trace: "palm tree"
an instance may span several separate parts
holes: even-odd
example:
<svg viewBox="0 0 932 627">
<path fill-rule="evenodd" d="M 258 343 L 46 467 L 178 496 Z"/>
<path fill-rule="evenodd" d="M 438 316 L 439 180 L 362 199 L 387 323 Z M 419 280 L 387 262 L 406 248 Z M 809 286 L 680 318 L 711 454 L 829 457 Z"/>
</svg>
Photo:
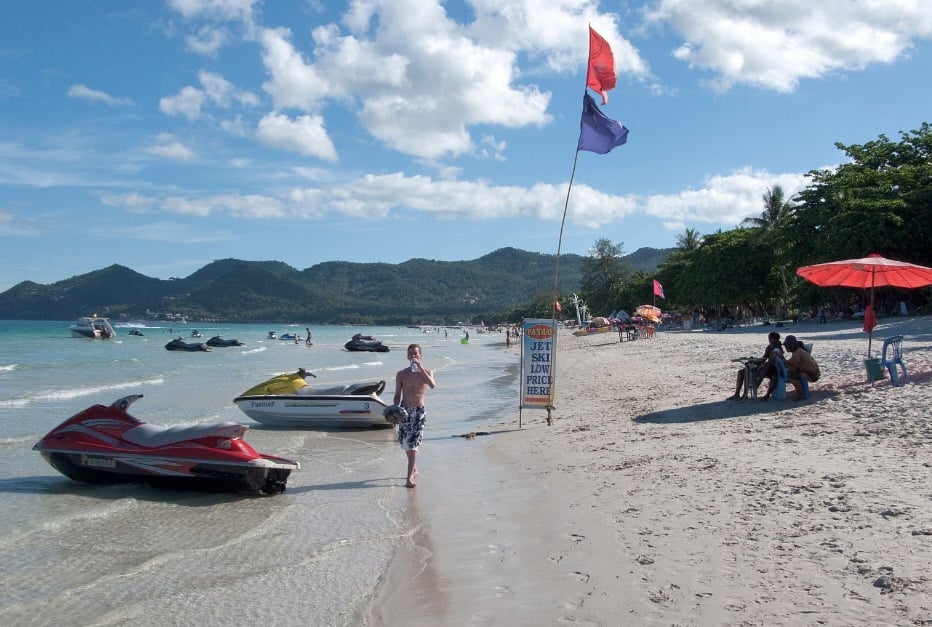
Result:
<svg viewBox="0 0 932 627">
<path fill-rule="evenodd" d="M 780 185 L 773 185 L 762 197 L 764 208 L 760 216 L 743 220 L 742 224 L 748 225 L 759 228 L 764 232 L 766 238 L 771 239 L 773 243 L 770 253 L 779 283 L 779 299 L 782 307 L 786 309 L 791 296 L 789 276 L 791 276 L 783 251 L 784 247 L 779 238 L 778 229 L 786 225 L 793 211 L 793 202 L 784 200 L 784 191 Z"/>
<path fill-rule="evenodd" d="M 702 239 L 697 230 L 691 228 L 687 228 L 682 235 L 676 235 L 677 247 L 684 252 L 692 252 L 699 248 Z"/>
<path fill-rule="evenodd" d="M 771 230 L 782 224 L 790 214 L 792 210 L 792 202 L 788 200 L 784 200 L 784 191 L 780 185 L 775 185 L 761 196 L 764 203 L 764 209 L 759 217 L 751 217 L 743 219 L 742 224 L 755 227 L 759 227 L 765 230 Z"/>
</svg>

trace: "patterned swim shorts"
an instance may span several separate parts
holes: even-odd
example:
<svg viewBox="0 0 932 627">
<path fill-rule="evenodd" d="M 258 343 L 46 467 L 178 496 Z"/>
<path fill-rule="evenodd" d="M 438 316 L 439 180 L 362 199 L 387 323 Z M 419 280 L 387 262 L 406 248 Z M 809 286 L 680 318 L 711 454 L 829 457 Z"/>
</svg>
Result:
<svg viewBox="0 0 932 627">
<path fill-rule="evenodd" d="M 424 407 L 405 407 L 408 417 L 403 421 L 398 424 L 398 441 L 402 449 L 406 451 L 412 450 L 417 451 L 421 443 L 424 427 L 426 423 L 426 412 Z"/>
</svg>

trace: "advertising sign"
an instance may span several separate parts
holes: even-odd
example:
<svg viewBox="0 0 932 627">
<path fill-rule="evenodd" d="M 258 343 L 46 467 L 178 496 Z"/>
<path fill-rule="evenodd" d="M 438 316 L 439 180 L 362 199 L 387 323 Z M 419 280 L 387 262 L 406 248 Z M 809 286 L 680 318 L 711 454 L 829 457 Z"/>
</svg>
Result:
<svg viewBox="0 0 932 627">
<path fill-rule="evenodd" d="M 556 348 L 556 322 L 549 319 L 525 319 L 523 324 L 521 395 L 521 407 L 546 409 L 551 406 L 555 382 L 554 371 Z"/>
</svg>

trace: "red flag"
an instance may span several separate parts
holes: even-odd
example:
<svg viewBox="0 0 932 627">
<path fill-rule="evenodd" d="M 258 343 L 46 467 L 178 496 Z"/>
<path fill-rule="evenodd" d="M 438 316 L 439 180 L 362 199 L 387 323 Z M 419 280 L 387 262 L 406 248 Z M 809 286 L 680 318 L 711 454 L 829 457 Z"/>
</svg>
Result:
<svg viewBox="0 0 932 627">
<path fill-rule="evenodd" d="M 653 291 L 654 295 L 661 297 L 659 298 L 665 299 L 663 288 L 660 282 L 655 279 L 653 281 Z"/>
<path fill-rule="evenodd" d="M 877 325 L 877 320 L 875 315 L 871 306 L 865 306 L 865 314 L 863 324 L 863 331 L 870 333 Z"/>
<path fill-rule="evenodd" d="M 555 307 L 556 311 L 561 312 L 562 312 L 562 307 L 559 301 L 555 301 Z"/>
<path fill-rule="evenodd" d="M 602 105 L 607 104 L 607 91 L 616 87 L 616 79 L 614 57 L 610 46 L 607 41 L 603 38 L 590 26 L 589 31 L 590 35 L 589 60 L 587 79 L 587 86 L 602 96 Z"/>
</svg>

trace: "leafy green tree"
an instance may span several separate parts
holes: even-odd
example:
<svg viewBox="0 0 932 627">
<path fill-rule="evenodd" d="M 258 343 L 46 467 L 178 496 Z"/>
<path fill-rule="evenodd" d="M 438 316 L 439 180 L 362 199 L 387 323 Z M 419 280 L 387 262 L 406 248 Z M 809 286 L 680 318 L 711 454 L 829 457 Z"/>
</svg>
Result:
<svg viewBox="0 0 932 627">
<path fill-rule="evenodd" d="M 810 171 L 813 183 L 799 194 L 803 204 L 794 212 L 792 231 L 786 234 L 792 262 L 798 266 L 837 259 L 862 257 L 874 252 L 890 257 L 927 265 L 932 261 L 932 126 L 924 122 L 918 130 L 902 132 L 900 142 L 894 142 L 884 135 L 862 145 L 836 144 L 851 160 L 835 168 Z"/>
<path fill-rule="evenodd" d="M 582 260 L 582 292 L 593 315 L 607 315 L 615 305 L 628 274 L 627 265 L 623 258 L 623 243 L 614 244 L 608 238 L 599 238 L 587 257 Z"/>
<path fill-rule="evenodd" d="M 772 285 L 769 278 L 772 261 L 757 229 L 735 229 L 705 236 L 702 246 L 689 255 L 689 262 L 681 266 L 681 273 L 669 289 L 665 283 L 665 290 L 675 294 L 677 301 L 704 307 L 713 311 L 725 305 L 745 305 L 760 309 L 772 299 Z"/>
</svg>

